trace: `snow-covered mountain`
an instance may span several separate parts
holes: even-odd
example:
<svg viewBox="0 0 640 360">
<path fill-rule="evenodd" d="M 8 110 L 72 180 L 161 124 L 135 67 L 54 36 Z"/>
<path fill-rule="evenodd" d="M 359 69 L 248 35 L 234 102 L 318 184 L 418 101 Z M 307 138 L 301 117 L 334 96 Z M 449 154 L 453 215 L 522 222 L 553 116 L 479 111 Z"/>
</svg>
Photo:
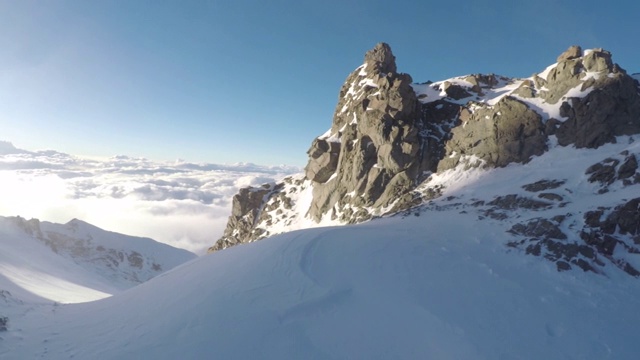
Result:
<svg viewBox="0 0 640 360">
<path fill-rule="evenodd" d="M 9 293 L 17 299 L 40 302 L 54 301 L 64 303 L 69 303 L 95 300 L 115 294 L 137 285 L 196 257 L 193 253 L 166 245 L 147 238 L 139 238 L 102 230 L 85 222 L 75 219 L 65 224 L 42 222 L 36 219 L 27 220 L 20 217 L 0 217 L 0 288 L 7 297 Z"/>
<path fill-rule="evenodd" d="M 495 75 L 469 75 L 432 83 L 414 84 L 410 76 L 399 72 L 389 45 L 381 43 L 365 55 L 365 62 L 348 76 L 341 90 L 331 129 L 313 141 L 305 173 L 286 178 L 280 183 L 242 189 L 234 198 L 233 211 L 223 236 L 209 251 L 214 251 L 296 229 L 359 222 L 413 208 L 418 212 L 429 207 L 432 199 L 449 195 L 458 206 L 473 208 L 479 217 L 500 219 L 504 230 L 513 237 L 504 245 L 524 249 L 528 254 L 541 255 L 557 264 L 559 271 L 576 267 L 600 273 L 605 263 L 614 264 L 634 276 L 640 275 L 640 265 L 628 259 L 628 254 L 640 253 L 638 230 L 639 149 L 633 136 L 640 133 L 640 84 L 613 61 L 610 52 L 600 49 L 583 50 L 573 45 L 544 70 L 524 80 Z M 515 167 L 523 174 L 501 187 L 458 200 L 455 190 L 467 185 L 462 179 L 491 170 L 504 167 Z M 501 181 L 496 175 L 488 175 L 495 182 Z"/>
<path fill-rule="evenodd" d="M 305 172 L 265 186 L 243 188 L 235 197 L 225 235 L 213 246 L 214 253 L 187 263 L 128 290 L 92 303 L 58 305 L 21 294 L 0 292 L 0 358 L 173 359 L 229 358 L 253 359 L 637 359 L 640 345 L 633 337 L 640 331 L 640 177 L 640 83 L 611 61 L 611 54 L 601 49 L 588 50 L 572 47 L 545 70 L 527 79 L 512 79 L 495 75 L 470 75 L 433 83 L 415 84 L 409 75 L 398 73 L 389 45 L 379 44 L 365 56 L 365 63 L 350 74 L 341 91 L 331 129 L 313 141 Z M 93 234 L 89 225 L 73 222 L 60 235 Z M 28 238 L 48 251 L 46 243 L 36 235 Z M 14 274 L 25 274 L 26 284 L 30 274 L 13 265 Z"/>
</svg>

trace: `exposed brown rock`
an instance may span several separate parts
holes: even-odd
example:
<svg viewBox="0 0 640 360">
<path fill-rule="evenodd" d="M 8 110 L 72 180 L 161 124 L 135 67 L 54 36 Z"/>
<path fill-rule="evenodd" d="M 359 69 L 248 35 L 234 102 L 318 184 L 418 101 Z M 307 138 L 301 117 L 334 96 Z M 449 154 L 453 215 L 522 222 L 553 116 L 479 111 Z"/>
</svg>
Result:
<svg viewBox="0 0 640 360">
<path fill-rule="evenodd" d="M 624 73 L 619 73 L 601 77 L 596 88 L 583 98 L 571 98 L 567 100 L 568 106 L 564 108 L 568 117 L 558 128 L 556 132 L 559 144 L 564 146 L 572 144 L 579 148 L 585 147 L 590 148 L 596 148 L 606 143 L 614 142 L 616 136 L 637 134 L 640 130 L 640 98 L 634 80 Z"/>
<path fill-rule="evenodd" d="M 446 145 L 446 153 L 443 159 L 438 163 L 438 171 L 446 170 L 454 167 L 464 160 L 463 156 L 474 156 L 483 161 L 485 167 L 501 167 L 513 162 L 525 163 L 529 161 L 532 156 L 541 155 L 546 149 L 546 137 L 544 133 L 544 126 L 540 117 L 537 113 L 518 100 L 508 96 L 501 99 L 495 106 L 486 106 L 478 104 L 481 108 L 468 115 L 461 114 L 460 118 L 464 121 L 463 126 L 453 128 L 451 138 Z M 476 166 L 480 163 L 469 163 L 469 166 Z"/>
<path fill-rule="evenodd" d="M 561 62 L 567 60 L 578 58 L 582 56 L 582 49 L 581 47 L 577 45 L 573 45 L 560 55 L 558 56 L 557 61 L 557 62 Z"/>
<path fill-rule="evenodd" d="M 274 190 L 272 186 L 267 185 L 258 188 L 250 187 L 240 189 L 239 193 L 234 196 L 232 202 L 232 213 L 228 221 L 223 237 L 207 250 L 211 252 L 224 249 L 242 242 L 249 241 L 253 238 L 251 235 L 254 230 L 254 226 L 257 219 L 264 204 L 265 196 Z"/>
<path fill-rule="evenodd" d="M 352 199 L 357 198 L 356 207 L 384 207 L 414 187 L 424 166 L 421 139 L 418 135 L 421 124 L 420 105 L 411 86 L 412 80 L 410 76 L 396 72 L 395 58 L 387 44 L 379 44 L 365 55 L 365 64 L 348 76 L 341 93 L 329 136 L 342 142 L 338 153 L 332 153 L 330 160 L 324 160 L 326 170 L 319 176 L 309 171 L 317 168 L 318 159 L 328 159 L 320 150 L 328 148 L 318 146 L 316 141 L 309 153 L 308 177 L 314 180 L 313 189 L 314 200 L 309 211 L 311 217 L 318 220 L 327 214 L 338 217 L 347 222 L 352 221 L 343 210 L 346 204 L 340 202 L 350 193 Z"/>
</svg>

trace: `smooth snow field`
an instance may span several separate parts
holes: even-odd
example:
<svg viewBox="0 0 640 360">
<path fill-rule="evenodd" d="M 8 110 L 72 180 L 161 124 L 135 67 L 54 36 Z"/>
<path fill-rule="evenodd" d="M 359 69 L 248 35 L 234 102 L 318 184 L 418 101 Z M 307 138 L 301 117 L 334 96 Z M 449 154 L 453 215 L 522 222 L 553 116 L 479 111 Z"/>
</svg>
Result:
<svg viewBox="0 0 640 360">
<path fill-rule="evenodd" d="M 0 333 L 0 357 L 4 359 L 201 359 L 205 358 L 244 359 L 636 359 L 640 346 L 633 338 L 640 328 L 640 287 L 636 279 L 615 270 L 607 276 L 577 271 L 558 273 L 554 265 L 539 258 L 511 253 L 503 246 L 505 234 L 490 220 L 479 221 L 473 215 L 443 211 L 383 219 L 355 226 L 313 229 L 283 234 L 264 241 L 232 248 L 195 260 L 122 293 L 94 302 L 67 305 L 13 304 L 9 331 Z"/>
</svg>

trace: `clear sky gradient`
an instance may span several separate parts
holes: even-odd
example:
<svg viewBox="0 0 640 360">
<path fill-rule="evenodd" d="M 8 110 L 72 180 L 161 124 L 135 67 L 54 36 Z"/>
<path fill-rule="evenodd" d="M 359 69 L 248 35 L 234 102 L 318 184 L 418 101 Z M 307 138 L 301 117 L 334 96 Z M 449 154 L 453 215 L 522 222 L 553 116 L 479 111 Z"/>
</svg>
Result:
<svg viewBox="0 0 640 360">
<path fill-rule="evenodd" d="M 361 63 L 365 52 L 379 41 L 388 42 L 396 55 L 399 71 L 409 73 L 417 83 L 472 73 L 492 73 L 525 77 L 543 69 L 570 45 L 579 44 L 585 48 L 602 47 L 613 52 L 615 61 L 631 73 L 640 71 L 639 23 L 640 1 L 560 1 L 381 1 L 369 0 L 283 1 L 240 0 L 230 1 L 58 1 L 0 0 L 0 139 L 30 150 L 48 148 L 79 155 L 104 156 L 123 154 L 161 160 L 181 159 L 214 163 L 252 162 L 266 165 L 285 164 L 304 166 L 310 141 L 330 127 L 338 92 L 346 76 Z"/>
</svg>

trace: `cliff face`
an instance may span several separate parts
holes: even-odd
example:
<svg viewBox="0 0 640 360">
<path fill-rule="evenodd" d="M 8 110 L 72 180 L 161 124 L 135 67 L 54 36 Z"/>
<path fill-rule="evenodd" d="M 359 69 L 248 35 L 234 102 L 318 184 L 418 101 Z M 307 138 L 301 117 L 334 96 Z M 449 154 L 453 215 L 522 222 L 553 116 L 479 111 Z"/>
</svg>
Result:
<svg viewBox="0 0 640 360">
<path fill-rule="evenodd" d="M 275 233 L 284 227 L 295 228 L 302 223 L 310 224 L 332 221 L 344 223 L 360 222 L 382 213 L 382 209 L 390 206 L 425 178 L 427 170 L 434 170 L 437 160 L 427 146 L 422 108 L 412 87 L 412 80 L 409 75 L 398 73 L 394 56 L 389 46 L 382 43 L 377 45 L 365 55 L 365 62 L 348 76 L 341 89 L 331 128 L 324 134 L 314 139 L 308 152 L 309 160 L 303 175 L 284 179 L 283 183 L 250 189 L 244 189 L 234 197 L 232 214 L 223 236 L 210 250 L 219 250 L 238 243 L 249 242 Z"/>
<path fill-rule="evenodd" d="M 313 197 L 308 216 L 318 222 L 326 215 L 348 222 L 363 220 L 371 216 L 368 208 L 380 209 L 388 206 L 424 178 L 423 173 L 428 170 L 431 154 L 424 148 L 424 137 L 421 133 L 424 129 L 420 104 L 411 86 L 412 80 L 409 75 L 396 72 L 395 58 L 387 44 L 379 44 L 365 55 L 365 63 L 350 74 L 341 90 L 331 129 L 313 141 L 309 154 L 309 162 L 305 169 L 305 177 L 313 182 Z"/>
<path fill-rule="evenodd" d="M 309 161 L 303 174 L 286 178 L 280 183 L 242 190 L 234 197 L 232 214 L 224 234 L 209 251 L 216 251 L 240 243 L 251 242 L 273 234 L 323 224 L 342 224 L 359 222 L 412 207 L 439 196 L 446 184 L 433 185 L 432 177 L 452 169 L 499 168 L 514 163 L 527 163 L 532 157 L 541 155 L 554 146 L 574 146 L 580 148 L 596 148 L 615 141 L 617 136 L 640 133 L 640 99 L 638 82 L 612 61 L 611 53 L 601 49 L 584 51 L 575 45 L 559 56 L 556 63 L 527 79 L 514 79 L 493 75 L 470 75 L 433 83 L 414 84 L 409 75 L 397 72 L 395 58 L 388 44 L 380 43 L 366 53 L 364 63 L 348 76 L 341 89 L 331 128 L 313 141 L 308 152 Z"/>
</svg>

